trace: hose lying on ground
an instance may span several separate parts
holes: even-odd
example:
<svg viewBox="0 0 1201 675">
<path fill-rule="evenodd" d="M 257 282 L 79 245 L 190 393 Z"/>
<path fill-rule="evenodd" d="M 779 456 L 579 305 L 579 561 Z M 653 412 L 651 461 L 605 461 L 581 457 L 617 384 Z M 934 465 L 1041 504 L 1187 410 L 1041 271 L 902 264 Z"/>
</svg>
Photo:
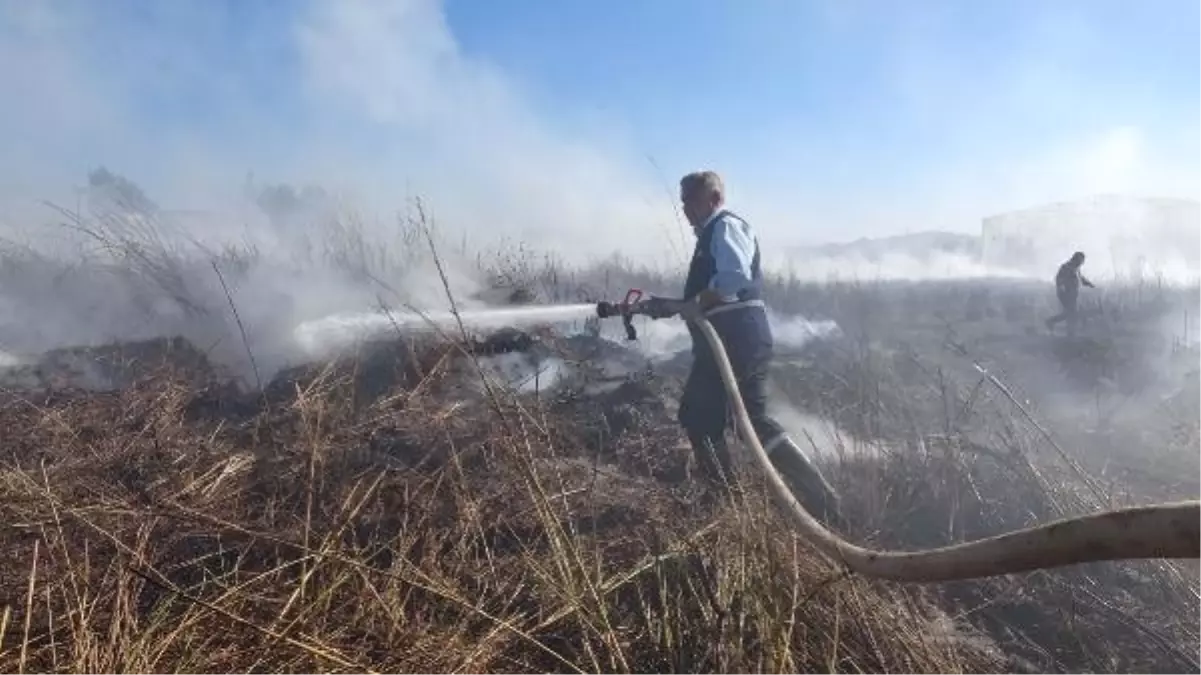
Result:
<svg viewBox="0 0 1201 675">
<path fill-rule="evenodd" d="M 712 349 L 726 390 L 734 406 L 737 424 L 774 489 L 803 535 L 827 556 L 840 561 L 852 571 L 871 577 L 906 582 L 937 582 L 1025 572 L 1087 562 L 1148 558 L 1174 558 L 1195 559 L 1201 556 L 1201 502 L 1195 500 L 1108 511 L 1058 521 L 997 536 L 951 546 L 912 552 L 874 551 L 850 543 L 827 529 L 801 506 L 772 463 L 754 431 L 723 344 L 710 322 L 701 316 L 694 320 Z"/>
</svg>

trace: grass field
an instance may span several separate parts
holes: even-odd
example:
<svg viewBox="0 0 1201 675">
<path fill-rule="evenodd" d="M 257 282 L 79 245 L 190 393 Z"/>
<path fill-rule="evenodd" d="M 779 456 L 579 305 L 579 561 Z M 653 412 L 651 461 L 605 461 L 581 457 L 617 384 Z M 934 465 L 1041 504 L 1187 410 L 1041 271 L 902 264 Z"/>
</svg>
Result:
<svg viewBox="0 0 1201 675">
<path fill-rule="evenodd" d="M 0 372 L 0 669 L 7 671 L 828 671 L 917 672 L 1007 671 L 1197 672 L 1200 597 L 1197 563 L 1150 561 L 1099 564 L 942 585 L 899 585 L 846 575 L 796 537 L 745 460 L 751 490 L 733 502 L 719 500 L 690 478 L 689 455 L 673 416 L 688 358 L 674 353 L 682 325 L 646 322 L 639 347 L 596 336 L 595 326 L 530 328 L 520 333 L 385 334 L 311 363 L 289 344 L 292 325 L 335 311 L 407 303 L 426 309 L 512 302 L 538 304 L 616 299 L 630 286 L 673 295 L 675 276 L 615 261 L 575 270 L 521 248 L 470 255 L 442 244 L 436 257 L 419 229 L 405 228 L 384 245 L 343 224 L 285 263 L 250 246 L 202 251 L 113 218 L 68 219 L 89 245 L 74 259 L 9 246 L 0 262 L 1 348 L 19 363 Z M 1041 321 L 1055 311 L 1050 283 L 996 279 L 899 282 L 772 279 L 767 292 L 776 327 L 786 326 L 772 381 L 781 418 L 807 439 L 847 505 L 851 541 L 887 548 L 918 548 L 968 540 L 1102 508 L 1199 496 L 1198 286 L 1115 279 L 1084 299 L 1091 317 L 1076 338 L 1048 334 Z M 837 324 L 837 330 L 799 330 L 796 317 Z"/>
</svg>

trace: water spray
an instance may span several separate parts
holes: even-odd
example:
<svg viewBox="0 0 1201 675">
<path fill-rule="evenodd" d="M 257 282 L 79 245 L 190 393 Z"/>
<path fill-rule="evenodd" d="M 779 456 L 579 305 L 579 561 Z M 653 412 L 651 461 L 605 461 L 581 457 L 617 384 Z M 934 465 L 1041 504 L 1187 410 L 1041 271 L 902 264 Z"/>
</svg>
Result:
<svg viewBox="0 0 1201 675">
<path fill-rule="evenodd" d="M 335 315 L 301 323 L 294 331 L 295 340 L 309 353 L 322 351 L 331 346 L 382 335 L 399 330 L 417 332 L 432 330 L 457 330 L 459 322 L 468 327 L 478 329 L 496 329 L 575 321 L 585 319 L 595 314 L 597 306 L 587 303 L 559 305 L 467 310 L 456 313 L 447 311 L 435 312 L 364 312 Z"/>
</svg>

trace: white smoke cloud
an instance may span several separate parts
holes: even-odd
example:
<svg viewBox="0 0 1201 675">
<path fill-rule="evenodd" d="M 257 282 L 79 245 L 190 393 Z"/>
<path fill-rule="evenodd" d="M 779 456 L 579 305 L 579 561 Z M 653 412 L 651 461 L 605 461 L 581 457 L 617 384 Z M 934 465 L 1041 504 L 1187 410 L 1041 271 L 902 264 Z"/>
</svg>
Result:
<svg viewBox="0 0 1201 675">
<path fill-rule="evenodd" d="M 1031 276 L 1029 272 L 996 265 L 983 264 L 976 256 L 951 253 L 932 253 L 920 256 L 908 253 L 899 252 L 872 256 L 858 254 L 790 256 L 776 263 L 776 269 L 785 270 L 796 279 L 813 282 L 892 281 L 896 280 L 917 281 L 962 279 L 983 277 L 1006 278 L 1027 278 Z M 1045 273 L 1037 276 L 1045 277 Z"/>
<path fill-rule="evenodd" d="M 630 139 L 613 130 L 572 126 L 572 110 L 548 109 L 512 74 L 462 49 L 438 0 L 320 0 L 278 7 L 188 0 L 131 6 L 67 0 L 0 4 L 0 236 L 53 250 L 60 260 L 34 269 L 34 257 L 23 258 L 0 287 L 0 341 L 11 350 L 179 332 L 244 352 L 229 319 L 226 297 L 206 257 L 229 243 L 257 252 L 250 270 L 226 278 L 254 346 L 269 351 L 291 341 L 296 324 L 385 302 L 407 302 L 432 310 L 446 309 L 445 291 L 428 255 L 409 256 L 395 214 L 422 196 L 445 243 L 467 232 L 476 251 L 499 239 L 526 242 L 571 264 L 621 251 L 630 260 L 679 264 L 670 242 L 690 241 L 665 198 L 663 180 L 695 166 L 668 166 L 667 177 L 656 175 Z M 1179 187 L 1196 175 L 1196 157 L 1168 155 L 1146 126 L 1132 123 L 1056 143 L 1044 153 L 977 165 L 941 164 L 907 180 L 902 196 L 850 185 L 799 209 L 790 170 L 772 168 L 776 184 L 761 180 L 736 193 L 734 206 L 755 224 L 769 253 L 781 248 L 796 233 L 889 229 L 918 224 L 972 231 L 983 214 L 1085 189 Z M 133 279 L 119 264 L 84 275 L 77 258 L 99 259 L 94 239 L 56 226 L 65 219 L 40 203 L 49 198 L 71 210 L 88 170 L 102 163 L 132 178 L 167 210 L 203 210 L 170 235 L 177 284 L 212 308 L 217 326 L 197 326 L 155 288 L 160 279 Z M 306 223 L 272 224 L 241 198 L 248 172 L 262 180 L 320 184 L 336 196 L 336 216 L 357 222 L 362 239 L 330 243 L 328 214 Z M 870 278 L 971 275 L 979 273 L 970 260 L 923 260 L 901 257 L 865 265 L 843 260 L 805 261 L 801 276 L 826 277 L 823 265 L 845 273 L 848 265 Z M 468 254 L 458 256 L 441 246 L 452 292 L 467 298 L 484 285 Z M 674 351 L 685 343 L 681 327 L 660 323 L 642 327 L 649 353 Z M 915 97 L 944 112 L 950 87 L 914 79 Z M 330 264 L 330 249 L 353 253 L 358 259 Z M 927 101 L 925 84 L 941 93 Z M 752 181 L 730 175 L 731 186 Z"/>
<path fill-rule="evenodd" d="M 562 360 L 554 357 L 537 360 L 524 353 L 510 353 L 478 358 L 482 375 L 514 391 L 524 394 L 551 391 L 571 375 L 571 367 Z"/>
<path fill-rule="evenodd" d="M 666 260 L 681 230 L 663 194 L 663 176 L 653 175 L 640 149 L 616 131 L 571 126 L 563 112 L 538 106 L 525 83 L 485 60 L 465 52 L 450 29 L 440 0 L 362 1 L 317 0 L 270 11 L 187 0 L 141 7 L 141 14 L 68 0 L 54 3 L 6 3 L 0 10 L 0 90 L 7 94 L 0 118 L 0 211 L 4 222 L 27 222 L 42 196 L 70 197 L 70 188 L 92 164 L 109 163 L 147 186 L 170 207 L 232 211 L 225 202 L 249 170 L 276 180 L 309 180 L 336 187 L 389 228 L 390 216 L 409 197 L 424 195 L 443 225 L 481 240 L 502 236 L 533 242 L 572 261 L 622 251 L 630 256 Z M 968 152 L 998 109 L 1022 116 L 1043 110 L 1066 111 L 1081 87 L 1078 76 L 1052 68 L 1077 46 L 1095 44 L 1092 27 L 1049 11 L 1032 13 L 1029 43 L 1013 58 L 1013 66 L 988 83 L 947 60 L 924 39 L 925 12 L 898 13 L 904 29 L 889 69 L 903 112 L 923 123 L 945 125 L 948 147 L 932 148 L 928 165 L 900 180 L 798 196 L 787 169 L 764 171 L 734 199 L 769 240 L 787 246 L 794 237 L 850 231 L 881 233 L 909 227 L 975 231 L 983 215 L 1106 191 L 1197 196 L 1197 154 L 1172 148 L 1196 147 L 1196 124 L 1166 145 L 1164 133 L 1150 134 L 1143 118 L 1080 131 L 1077 137 L 1054 138 L 1033 151 L 1028 141 L 995 156 Z M 830 30 L 852 31 L 865 10 L 825 7 Z M 234 229 L 207 221 L 200 234 Z M 183 119 L 167 122 L 160 107 Z M 732 173 L 730 185 L 750 182 Z"/>
<path fill-rule="evenodd" d="M 556 128 L 504 73 L 461 52 L 437 0 L 378 3 L 317 0 L 265 19 L 252 8 L 189 1 L 144 7 L 138 14 L 69 0 L 56 3 L 6 3 L 0 6 L 0 90 L 6 93 L 0 116 L 0 238 L 34 245 L 0 250 L 0 267 L 8 276 L 0 286 L 0 345 L 15 352 L 179 333 L 224 352 L 227 360 L 246 361 L 228 302 L 234 302 L 263 371 L 299 357 L 291 334 L 296 325 L 341 312 L 403 302 L 429 312 L 446 310 L 448 289 L 463 310 L 481 306 L 470 298 L 488 284 L 472 255 L 502 241 L 532 242 L 566 262 L 580 262 L 621 249 L 630 259 L 667 250 L 655 236 L 672 217 L 647 203 L 661 188 L 615 140 Z M 43 206 L 43 198 L 88 216 L 89 199 L 77 189 L 91 168 L 103 164 L 129 176 L 166 210 L 199 209 L 186 220 L 168 214 L 148 223 L 84 223 L 110 238 L 105 242 L 58 224 L 71 219 Z M 314 182 L 332 191 L 332 209 L 283 224 L 271 222 L 241 195 L 248 170 L 274 181 Z M 435 268 L 425 241 L 392 214 L 410 210 L 414 197 L 422 197 L 438 240 L 442 271 Z M 203 318 L 184 312 L 177 295 L 209 310 Z M 214 272 L 208 259 L 232 248 L 235 254 Z M 237 24 L 241 19 L 260 22 L 254 30 Z"/>
<path fill-rule="evenodd" d="M 0 350 L 0 368 L 7 368 L 21 365 L 22 361 L 21 359 L 14 355 Z"/>
<path fill-rule="evenodd" d="M 814 340 L 835 338 L 841 332 L 837 323 L 831 320 L 812 321 L 800 316 L 793 316 L 787 317 L 769 312 L 769 318 L 775 343 L 784 347 L 799 350 Z"/>
<path fill-rule="evenodd" d="M 648 204 L 661 190 L 634 153 L 615 139 L 592 137 L 580 131 L 562 130 L 528 103 L 517 85 L 498 69 L 464 54 L 447 26 L 440 1 L 416 0 L 388 4 L 354 1 L 320 2 L 301 20 L 297 32 L 307 88 L 313 96 L 367 116 L 386 137 L 396 134 L 407 142 L 394 150 L 386 139 L 382 150 L 413 155 L 420 161 L 381 162 L 385 175 L 404 176 L 418 193 L 428 194 L 443 219 L 476 233 L 503 234 L 561 253 L 567 261 L 581 261 L 620 250 L 637 256 L 666 248 L 662 226 L 671 213 Z"/>
<path fill-rule="evenodd" d="M 858 439 L 839 427 L 831 420 L 800 411 L 788 404 L 785 397 L 775 392 L 769 399 L 768 412 L 803 452 L 811 459 L 820 461 L 831 462 L 853 457 L 877 457 L 883 454 L 885 450 L 879 444 Z"/>
<path fill-rule="evenodd" d="M 491 64 L 463 53 L 446 23 L 440 0 L 365 1 L 314 0 L 279 14 L 278 25 L 258 24 L 262 34 L 234 25 L 244 11 L 204 2 L 180 2 L 148 8 L 143 22 L 89 3 L 6 3 L 0 12 L 0 90 L 9 94 L 0 110 L 0 127 L 10 131 L 0 138 L 0 210 L 10 224 L 37 217 L 43 197 L 73 203 L 71 189 L 93 165 L 106 164 L 141 183 L 168 208 L 198 208 L 236 218 L 235 196 L 249 170 L 274 180 L 314 181 L 345 195 L 366 214 L 377 235 L 393 227 L 391 213 L 422 196 L 445 232 L 467 232 L 479 248 L 502 238 L 533 242 L 569 261 L 583 261 L 621 249 L 627 256 L 655 259 L 669 249 L 667 227 L 678 228 L 668 205 L 662 203 L 662 186 L 639 153 L 603 130 L 569 128 L 532 104 L 520 85 Z M 191 102 L 197 109 L 180 114 L 176 100 Z M 211 222 L 197 234 L 212 235 Z"/>
</svg>

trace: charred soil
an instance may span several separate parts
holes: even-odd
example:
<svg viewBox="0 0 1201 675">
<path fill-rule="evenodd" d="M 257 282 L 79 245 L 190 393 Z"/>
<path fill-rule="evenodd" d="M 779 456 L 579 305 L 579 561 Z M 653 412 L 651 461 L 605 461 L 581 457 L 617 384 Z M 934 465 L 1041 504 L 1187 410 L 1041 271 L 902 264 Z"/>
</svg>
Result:
<svg viewBox="0 0 1201 675">
<path fill-rule="evenodd" d="M 894 585 L 845 575 L 794 535 L 753 474 L 745 496 L 721 501 L 690 478 L 689 454 L 674 421 L 679 370 L 647 368 L 616 378 L 588 367 L 623 350 L 605 341 L 508 332 L 462 343 L 416 340 L 379 341 L 339 360 L 280 371 L 259 391 L 245 391 L 221 375 L 197 349 L 178 339 L 57 353 L 0 394 L 3 461 L 0 471 L 2 670 L 410 671 L 805 671 L 948 672 L 1013 670 L 1196 671 L 1197 623 L 1196 566 L 1161 562 L 1116 563 L 933 587 Z M 949 385 L 938 395 L 960 413 L 955 424 L 905 425 L 901 404 L 926 405 L 908 393 L 925 369 L 881 380 L 876 346 L 841 337 L 780 360 L 791 403 L 888 443 L 886 455 L 822 460 L 847 502 L 852 540 L 899 548 L 931 546 L 989 535 L 1099 506 L 1068 471 L 1034 457 L 1016 422 L 990 436 L 983 395 Z M 552 388 L 519 392 L 488 380 L 479 360 L 498 353 L 551 355 L 576 367 Z M 85 385 L 63 386 L 53 375 L 63 362 L 86 375 Z"/>
</svg>

